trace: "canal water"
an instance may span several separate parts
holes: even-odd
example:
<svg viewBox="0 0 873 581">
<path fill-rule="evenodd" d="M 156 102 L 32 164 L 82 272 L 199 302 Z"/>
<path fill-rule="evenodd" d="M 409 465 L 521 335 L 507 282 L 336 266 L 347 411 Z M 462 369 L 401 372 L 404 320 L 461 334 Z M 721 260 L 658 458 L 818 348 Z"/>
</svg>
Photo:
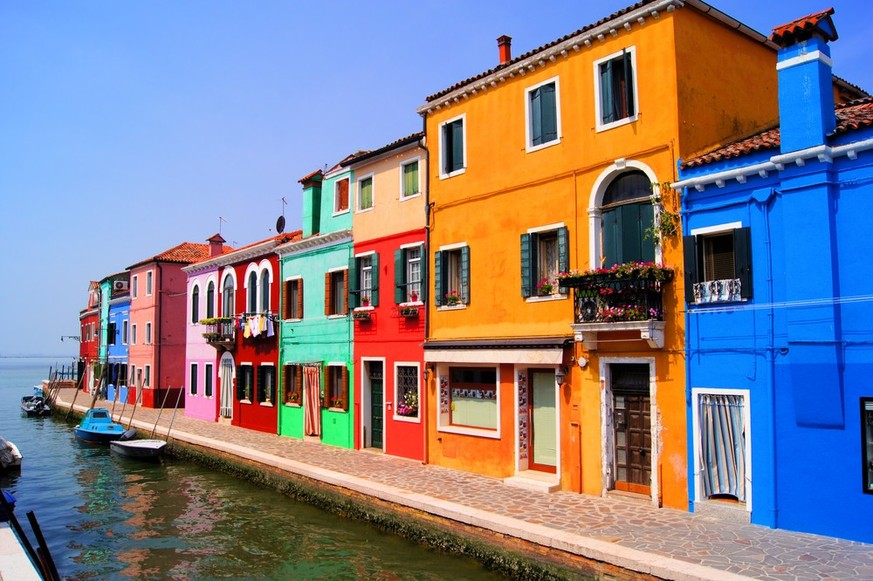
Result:
<svg viewBox="0 0 873 581">
<path fill-rule="evenodd" d="M 159 463 L 143 463 L 115 457 L 107 448 L 83 445 L 74 438 L 72 426 L 57 418 L 29 418 L 20 414 L 20 399 L 48 374 L 49 366 L 59 363 L 56 359 L 26 358 L 0 358 L 0 435 L 16 444 L 25 456 L 20 475 L 0 475 L 0 487 L 12 492 L 17 500 L 15 513 L 29 533 L 26 511 L 34 511 L 62 577 L 69 579 L 240 579 L 366 579 L 397 580 L 458 579 L 481 580 L 500 578 L 469 558 L 439 553 L 361 523 L 344 519 L 247 482 L 191 464 L 166 458 Z"/>
</svg>

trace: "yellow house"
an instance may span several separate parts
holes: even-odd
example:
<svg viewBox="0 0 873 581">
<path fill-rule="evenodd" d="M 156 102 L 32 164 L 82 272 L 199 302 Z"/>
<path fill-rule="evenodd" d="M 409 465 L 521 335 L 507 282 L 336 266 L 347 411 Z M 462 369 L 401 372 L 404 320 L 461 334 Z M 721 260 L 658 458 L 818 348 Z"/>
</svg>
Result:
<svg viewBox="0 0 873 581">
<path fill-rule="evenodd" d="M 425 119 L 430 191 L 428 244 L 433 293 L 425 351 L 428 381 L 428 462 L 503 478 L 510 484 L 545 490 L 563 489 L 598 495 L 621 491 L 644 496 L 659 505 L 687 509 L 686 394 L 684 349 L 682 250 L 677 201 L 658 186 L 675 181 L 677 160 L 777 122 L 775 49 L 765 37 L 701 1 L 646 0 L 513 59 L 508 36 L 498 39 L 500 62 L 493 68 L 430 96 L 418 111 Z M 557 274 L 638 262 L 672 267 L 673 279 L 656 281 L 644 291 L 606 275 L 562 283 Z M 656 268 L 632 276 L 645 282 Z M 580 280 L 595 281 L 583 293 Z"/>
</svg>

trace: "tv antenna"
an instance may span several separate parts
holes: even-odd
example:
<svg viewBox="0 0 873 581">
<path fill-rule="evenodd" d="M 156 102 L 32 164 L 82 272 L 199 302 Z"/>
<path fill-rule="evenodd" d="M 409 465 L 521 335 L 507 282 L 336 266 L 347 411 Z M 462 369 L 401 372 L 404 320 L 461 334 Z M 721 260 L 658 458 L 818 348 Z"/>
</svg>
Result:
<svg viewBox="0 0 873 581">
<path fill-rule="evenodd" d="M 221 228 L 222 222 L 226 222 L 228 221 L 221 216 L 218 217 L 219 223 L 219 236 L 221 233 Z"/>
<path fill-rule="evenodd" d="M 282 206 L 282 213 L 278 218 L 276 224 L 276 232 L 280 234 L 284 232 L 285 227 L 286 223 L 284 215 L 284 210 L 287 203 L 284 197 L 281 198 Z"/>
</svg>

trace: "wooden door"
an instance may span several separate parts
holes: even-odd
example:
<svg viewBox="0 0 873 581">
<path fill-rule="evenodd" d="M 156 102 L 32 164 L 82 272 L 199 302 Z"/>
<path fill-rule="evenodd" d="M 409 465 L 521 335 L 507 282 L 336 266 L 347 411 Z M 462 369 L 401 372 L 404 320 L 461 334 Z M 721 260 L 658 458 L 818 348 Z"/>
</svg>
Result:
<svg viewBox="0 0 873 581">
<path fill-rule="evenodd" d="M 644 494 L 651 494 L 652 461 L 651 426 L 651 400 L 648 387 L 649 375 L 648 365 L 630 365 L 612 365 L 612 385 L 614 409 L 615 475 L 615 489 Z"/>
<path fill-rule="evenodd" d="M 370 409 L 371 423 L 371 447 L 383 449 L 384 411 L 384 388 L 382 366 L 382 362 L 368 362 L 369 375 L 371 411 Z"/>
</svg>

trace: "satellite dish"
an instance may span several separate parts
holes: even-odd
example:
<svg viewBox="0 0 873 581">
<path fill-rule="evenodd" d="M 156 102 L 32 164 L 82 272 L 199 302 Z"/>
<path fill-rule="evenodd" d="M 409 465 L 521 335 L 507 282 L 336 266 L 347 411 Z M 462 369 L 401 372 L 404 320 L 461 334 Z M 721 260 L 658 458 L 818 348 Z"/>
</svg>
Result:
<svg viewBox="0 0 873 581">
<path fill-rule="evenodd" d="M 281 234 L 284 230 L 285 226 L 285 218 L 284 216 L 280 216 L 277 220 L 276 225 L 276 231 Z"/>
</svg>

